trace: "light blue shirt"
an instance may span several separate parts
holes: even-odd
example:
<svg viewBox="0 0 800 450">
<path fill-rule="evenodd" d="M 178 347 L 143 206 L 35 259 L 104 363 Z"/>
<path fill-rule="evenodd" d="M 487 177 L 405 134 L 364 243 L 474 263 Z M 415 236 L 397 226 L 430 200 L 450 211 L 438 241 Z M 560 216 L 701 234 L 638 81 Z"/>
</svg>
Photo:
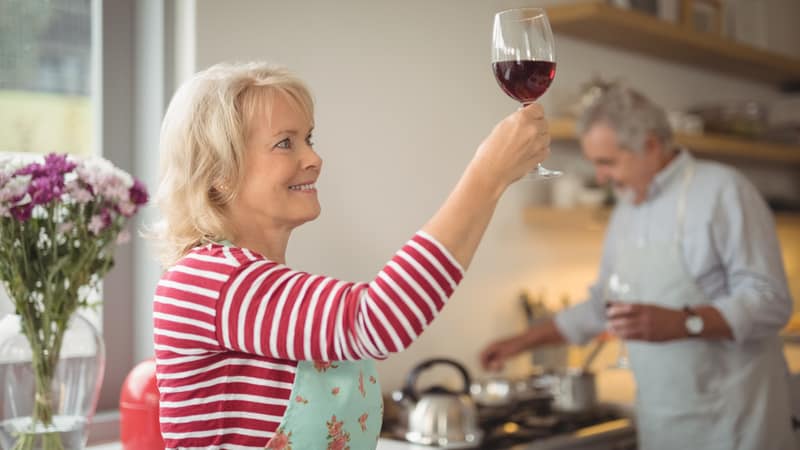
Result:
<svg viewBox="0 0 800 450">
<path fill-rule="evenodd" d="M 604 288 L 615 265 L 615 249 L 622 238 L 640 241 L 672 239 L 676 236 L 678 200 L 682 187 L 684 169 L 693 161 L 695 165 L 694 175 L 688 187 L 681 248 L 686 267 L 700 289 L 727 321 L 737 343 L 777 335 L 789 320 L 793 305 L 783 265 L 773 217 L 764 200 L 751 183 L 735 170 L 722 164 L 694 159 L 688 151 L 682 151 L 652 180 L 646 201 L 638 205 L 620 202 L 612 213 L 606 234 L 598 278 L 590 288 L 587 300 L 561 312 L 555 318 L 556 324 L 563 336 L 572 343 L 583 344 L 606 328 Z"/>
</svg>

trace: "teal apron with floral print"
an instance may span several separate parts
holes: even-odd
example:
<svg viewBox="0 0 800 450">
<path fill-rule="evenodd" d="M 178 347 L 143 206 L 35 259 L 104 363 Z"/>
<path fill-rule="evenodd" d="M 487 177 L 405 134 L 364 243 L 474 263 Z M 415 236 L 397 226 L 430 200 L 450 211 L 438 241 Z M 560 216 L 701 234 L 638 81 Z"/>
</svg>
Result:
<svg viewBox="0 0 800 450">
<path fill-rule="evenodd" d="M 267 444 L 266 449 L 281 450 L 323 449 L 328 450 L 355 450 L 372 449 L 376 447 L 382 421 L 383 405 L 374 360 L 358 361 L 299 361 L 297 368 L 289 406 L 275 435 Z"/>
</svg>

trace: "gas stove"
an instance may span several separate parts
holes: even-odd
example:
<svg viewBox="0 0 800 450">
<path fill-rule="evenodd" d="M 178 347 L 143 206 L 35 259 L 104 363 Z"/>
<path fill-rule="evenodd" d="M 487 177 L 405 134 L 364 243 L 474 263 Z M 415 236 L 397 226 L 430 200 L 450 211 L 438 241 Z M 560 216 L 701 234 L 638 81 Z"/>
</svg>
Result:
<svg viewBox="0 0 800 450">
<path fill-rule="evenodd" d="M 485 433 L 481 446 L 477 449 L 540 450 L 559 450 L 563 449 L 578 450 L 636 450 L 636 434 L 632 421 L 617 408 L 601 405 L 590 411 L 579 413 L 565 413 L 551 412 L 547 414 L 533 414 L 524 408 L 517 408 L 502 418 L 495 414 L 489 417 L 485 415 L 481 416 L 481 427 Z"/>
<path fill-rule="evenodd" d="M 600 405 L 590 411 L 570 414 L 519 406 L 505 410 L 489 409 L 479 409 L 480 425 L 484 432 L 484 436 L 480 446 L 473 448 L 479 450 L 636 450 L 636 433 L 633 423 L 620 408 L 608 405 Z M 403 433 L 386 426 L 382 437 L 403 442 Z"/>
</svg>

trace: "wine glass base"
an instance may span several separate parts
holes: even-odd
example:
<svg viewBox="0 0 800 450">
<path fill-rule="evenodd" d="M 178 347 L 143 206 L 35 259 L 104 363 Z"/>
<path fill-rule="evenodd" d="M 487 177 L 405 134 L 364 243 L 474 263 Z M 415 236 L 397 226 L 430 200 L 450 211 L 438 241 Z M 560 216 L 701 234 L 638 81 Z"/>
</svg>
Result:
<svg viewBox="0 0 800 450">
<path fill-rule="evenodd" d="M 562 176 L 563 172 L 559 170 L 554 170 L 548 169 L 542 166 L 543 165 L 538 165 L 536 170 L 530 172 L 527 176 L 528 178 L 539 179 L 547 179 L 556 178 Z"/>
</svg>

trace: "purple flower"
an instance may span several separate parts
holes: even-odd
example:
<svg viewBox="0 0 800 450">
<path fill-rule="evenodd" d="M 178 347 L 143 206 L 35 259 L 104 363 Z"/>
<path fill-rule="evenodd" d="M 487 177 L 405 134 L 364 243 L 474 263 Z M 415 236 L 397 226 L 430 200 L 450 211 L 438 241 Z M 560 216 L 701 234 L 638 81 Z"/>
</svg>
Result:
<svg viewBox="0 0 800 450">
<path fill-rule="evenodd" d="M 24 222 L 30 219 L 31 215 L 34 205 L 31 203 L 27 203 L 27 204 L 16 206 L 10 209 L 11 214 L 17 221 Z"/>
<path fill-rule="evenodd" d="M 30 175 L 35 178 L 45 173 L 44 168 L 45 167 L 38 163 L 31 163 L 21 168 L 14 172 L 14 175 Z"/>
<path fill-rule="evenodd" d="M 50 153 L 45 158 L 45 170 L 52 175 L 62 175 L 67 172 L 72 171 L 77 165 L 73 162 L 68 160 L 66 155 L 62 154 L 58 154 Z"/>
<path fill-rule="evenodd" d="M 64 174 L 74 169 L 76 164 L 68 160 L 66 155 L 49 154 L 45 158 L 45 164 L 34 163 L 29 164 L 17 170 L 14 175 L 31 175 L 31 180 L 27 191 L 30 195 L 32 205 L 44 205 L 61 196 L 64 190 Z"/>
<path fill-rule="evenodd" d="M 63 191 L 63 178 L 58 175 L 53 175 L 34 178 L 28 188 L 28 192 L 31 196 L 32 203 L 35 205 L 43 205 L 48 203 L 54 199 L 60 197 Z"/>
<path fill-rule="evenodd" d="M 143 183 L 139 180 L 135 178 L 133 186 L 130 189 L 129 193 L 130 199 L 135 205 L 140 205 L 145 204 L 148 200 L 148 193 Z"/>
</svg>

